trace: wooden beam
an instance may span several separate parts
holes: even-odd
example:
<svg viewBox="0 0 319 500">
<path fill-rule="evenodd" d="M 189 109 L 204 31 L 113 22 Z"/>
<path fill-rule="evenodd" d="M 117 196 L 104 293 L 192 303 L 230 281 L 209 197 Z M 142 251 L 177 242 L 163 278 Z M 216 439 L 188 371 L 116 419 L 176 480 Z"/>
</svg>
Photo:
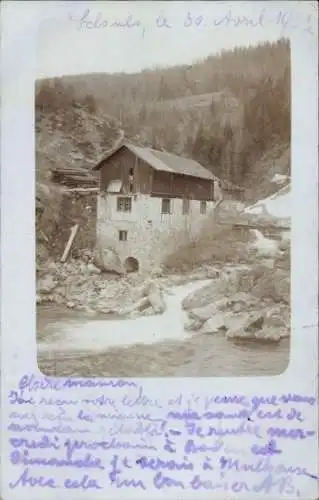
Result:
<svg viewBox="0 0 319 500">
<path fill-rule="evenodd" d="M 79 227 L 78 223 L 71 228 L 71 234 L 69 238 L 68 242 L 66 246 L 63 254 L 61 258 L 61 262 L 64 263 L 67 259 L 68 256 L 73 242 Z"/>
<path fill-rule="evenodd" d="M 89 187 L 87 188 L 65 188 L 64 187 L 63 192 L 72 193 L 82 193 L 84 194 L 97 193 L 99 192 L 99 188 L 93 187 Z"/>
</svg>

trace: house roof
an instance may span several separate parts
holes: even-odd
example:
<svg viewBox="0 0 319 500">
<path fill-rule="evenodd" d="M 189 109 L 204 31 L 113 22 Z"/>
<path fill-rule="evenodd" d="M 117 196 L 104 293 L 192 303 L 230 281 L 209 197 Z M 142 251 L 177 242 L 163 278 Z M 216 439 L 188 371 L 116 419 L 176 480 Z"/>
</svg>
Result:
<svg viewBox="0 0 319 500">
<path fill-rule="evenodd" d="M 125 147 L 142 160 L 151 166 L 156 170 L 186 175 L 192 177 L 219 181 L 219 178 L 217 177 L 207 169 L 194 160 L 187 158 L 175 155 L 171 153 L 157 150 L 150 148 L 136 146 L 130 143 L 125 142 L 102 159 L 92 170 L 99 170 L 101 167 L 103 162 L 112 156 L 123 147 Z M 232 185 L 232 187 L 227 186 L 228 189 L 236 188 L 241 189 L 236 186 Z"/>
</svg>

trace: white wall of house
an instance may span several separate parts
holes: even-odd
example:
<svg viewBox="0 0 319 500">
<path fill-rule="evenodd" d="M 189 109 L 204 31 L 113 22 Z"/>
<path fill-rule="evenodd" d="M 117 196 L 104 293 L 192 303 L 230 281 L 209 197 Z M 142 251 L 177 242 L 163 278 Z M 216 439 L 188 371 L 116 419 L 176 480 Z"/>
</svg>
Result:
<svg viewBox="0 0 319 500">
<path fill-rule="evenodd" d="M 183 215 L 183 199 L 170 199 L 171 207 L 171 214 L 162 214 L 162 198 L 158 198 L 142 195 L 131 196 L 132 200 L 132 207 L 131 212 L 125 212 L 117 211 L 117 197 L 124 195 L 108 194 L 100 194 L 98 198 L 97 217 L 97 245 L 100 249 L 110 248 L 116 251 L 123 263 L 127 257 L 133 257 L 137 259 L 141 270 L 145 270 L 160 265 L 165 257 L 187 242 L 195 238 L 201 230 L 204 223 L 213 213 L 216 202 L 206 202 L 206 213 L 202 214 L 200 208 L 201 202 L 196 200 L 190 200 L 189 213 Z M 127 241 L 119 241 L 119 231 L 127 231 Z"/>
</svg>

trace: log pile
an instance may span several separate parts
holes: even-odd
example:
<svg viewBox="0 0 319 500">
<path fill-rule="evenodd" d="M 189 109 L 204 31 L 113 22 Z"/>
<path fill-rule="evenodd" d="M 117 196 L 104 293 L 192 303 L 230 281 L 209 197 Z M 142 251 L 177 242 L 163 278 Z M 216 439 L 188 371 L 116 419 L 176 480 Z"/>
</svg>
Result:
<svg viewBox="0 0 319 500">
<path fill-rule="evenodd" d="M 98 178 L 90 173 L 88 170 L 81 168 L 74 168 L 69 167 L 65 168 L 57 168 L 51 170 L 51 181 L 67 186 L 75 188 L 80 186 L 83 187 L 97 187 L 98 183 Z"/>
</svg>

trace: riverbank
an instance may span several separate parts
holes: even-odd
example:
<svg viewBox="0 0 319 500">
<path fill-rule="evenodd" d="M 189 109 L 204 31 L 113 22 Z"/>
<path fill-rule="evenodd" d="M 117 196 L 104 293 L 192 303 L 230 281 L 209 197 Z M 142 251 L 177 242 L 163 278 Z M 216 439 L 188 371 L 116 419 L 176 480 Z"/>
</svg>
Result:
<svg viewBox="0 0 319 500">
<path fill-rule="evenodd" d="M 202 266 L 190 272 L 175 274 L 162 272 L 147 276 L 138 273 L 120 277 L 114 274 L 102 273 L 90 263 L 70 262 L 65 265 L 55 263 L 50 269 L 50 273 L 39 280 L 38 285 L 41 294 L 38 298 L 38 309 L 45 304 L 53 304 L 63 309 L 64 307 L 82 314 L 82 320 L 96 317 L 137 319 L 142 317 L 163 315 L 167 308 L 173 288 L 179 285 L 196 283 L 202 280 L 209 280 L 206 284 L 194 290 L 181 299 L 181 303 L 175 303 L 176 307 L 184 309 L 183 328 L 187 331 L 210 334 L 223 332 L 228 339 L 244 338 L 277 341 L 290 335 L 290 279 L 289 266 L 282 254 L 279 258 L 264 259 L 255 264 L 244 264 L 217 266 L 209 265 Z"/>
<path fill-rule="evenodd" d="M 159 269 L 148 275 L 137 273 L 122 275 L 114 273 L 101 272 L 92 262 L 78 259 L 74 259 L 64 264 L 52 261 L 38 269 L 37 284 L 37 306 L 53 304 L 84 313 L 92 316 L 102 314 L 125 316 L 154 314 L 155 301 L 162 293 L 169 290 L 173 286 L 205 279 L 218 278 L 222 270 L 221 266 L 205 265 L 199 267 L 193 271 L 181 273 L 174 273 Z M 150 297 L 152 293 L 158 295 L 153 302 L 140 307 L 136 307 L 144 297 Z M 162 309 L 157 313 L 163 313 Z"/>
<path fill-rule="evenodd" d="M 91 317 L 82 312 L 68 309 L 66 315 L 56 306 L 38 308 L 38 364 L 43 373 L 54 376 L 99 376 L 103 377 L 176 376 L 240 376 L 277 375 L 286 369 L 289 359 L 289 339 L 285 338 L 278 342 L 247 339 L 234 339 L 230 342 L 223 329 L 217 329 L 187 328 L 187 324 L 196 310 L 188 307 L 197 301 L 200 296 L 208 296 L 208 290 L 217 292 L 219 278 L 212 278 L 204 281 L 200 280 L 178 286 L 172 286 L 162 294 L 166 307 L 164 314 L 123 318 L 97 315 Z M 227 315 L 231 313 L 231 305 L 228 305 Z"/>
</svg>

